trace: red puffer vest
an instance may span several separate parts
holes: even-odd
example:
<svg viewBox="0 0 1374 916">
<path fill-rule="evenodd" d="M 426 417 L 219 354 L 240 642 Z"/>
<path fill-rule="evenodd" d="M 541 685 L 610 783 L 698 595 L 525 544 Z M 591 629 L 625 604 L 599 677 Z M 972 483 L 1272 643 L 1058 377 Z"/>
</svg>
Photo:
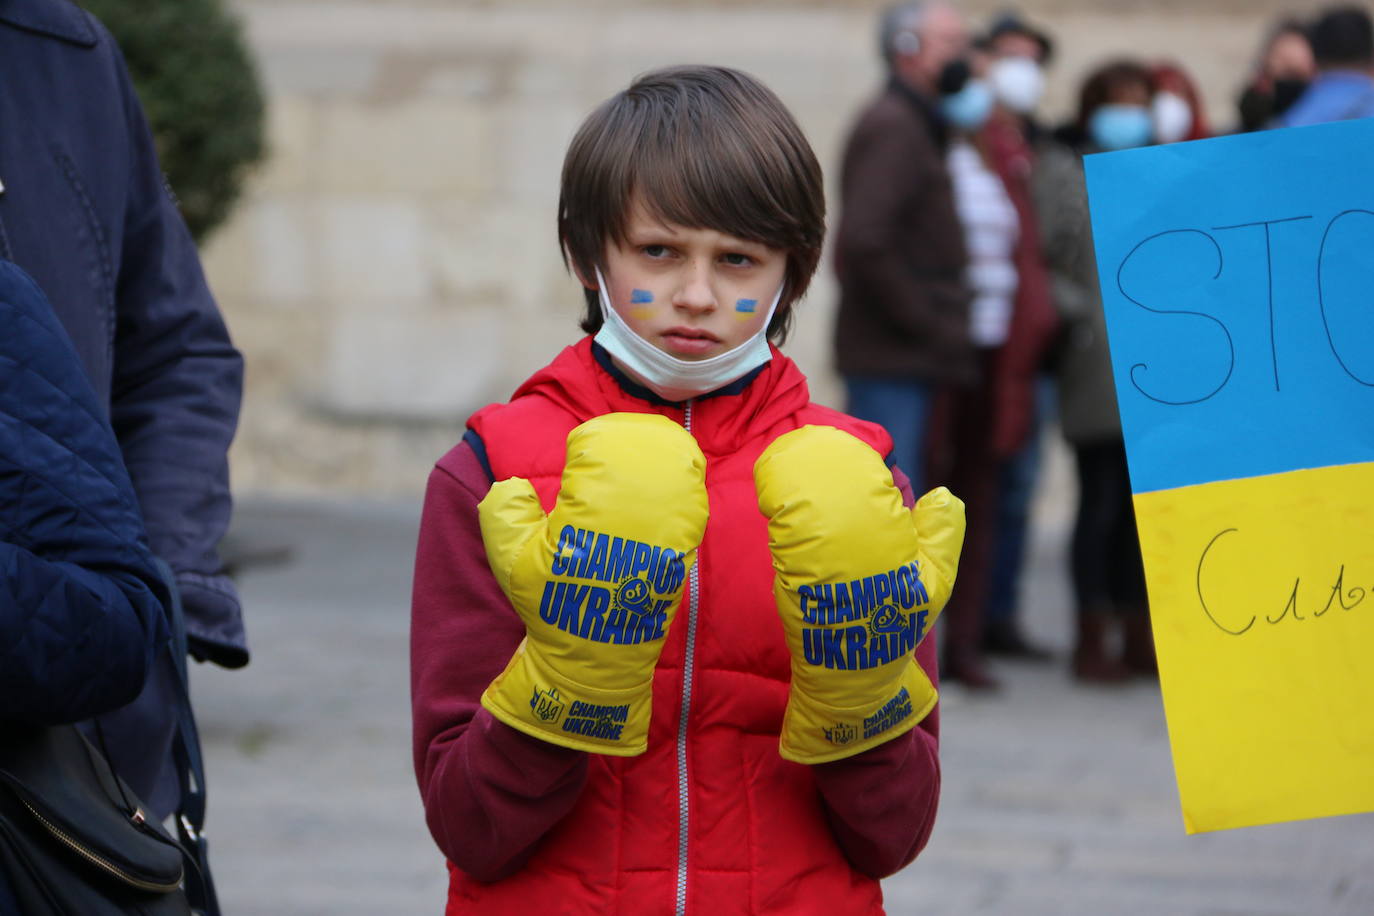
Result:
<svg viewBox="0 0 1374 916">
<path fill-rule="evenodd" d="M 630 394 L 597 363 L 589 338 L 566 350 L 519 389 L 510 403 L 481 409 L 468 423 L 484 442 L 495 480 L 517 475 L 531 480 L 548 512 L 559 489 L 568 432 L 589 418 L 613 411 L 657 412 L 681 423 L 696 437 L 706 458 L 710 517 L 691 582 L 655 672 L 649 749 L 634 759 L 592 755 L 588 782 L 574 810 L 548 834 L 530 864 L 509 879 L 485 885 L 454 869 L 448 913 L 627 916 L 681 912 L 848 916 L 883 913 L 879 882 L 851 868 L 830 831 L 810 767 L 782 760 L 777 741 L 789 690 L 790 660 L 771 594 L 773 576 L 765 519 L 758 509 L 752 468 L 763 449 L 777 436 L 810 423 L 846 429 L 886 456 L 892 443 L 882 428 L 810 403 L 805 377 L 774 348 L 772 361 L 737 393 L 719 393 L 679 406 L 653 403 Z"/>
</svg>

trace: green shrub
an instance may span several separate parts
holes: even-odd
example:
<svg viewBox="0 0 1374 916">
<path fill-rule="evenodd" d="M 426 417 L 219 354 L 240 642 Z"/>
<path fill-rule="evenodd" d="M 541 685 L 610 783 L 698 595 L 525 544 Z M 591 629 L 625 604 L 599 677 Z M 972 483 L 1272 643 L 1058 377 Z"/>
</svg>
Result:
<svg viewBox="0 0 1374 916">
<path fill-rule="evenodd" d="M 162 166 L 193 236 L 201 242 L 225 219 L 239 195 L 248 170 L 264 155 L 264 101 L 257 75 L 239 23 L 221 0 L 81 0 L 81 4 L 104 23 L 120 46 L 153 132 Z"/>
</svg>

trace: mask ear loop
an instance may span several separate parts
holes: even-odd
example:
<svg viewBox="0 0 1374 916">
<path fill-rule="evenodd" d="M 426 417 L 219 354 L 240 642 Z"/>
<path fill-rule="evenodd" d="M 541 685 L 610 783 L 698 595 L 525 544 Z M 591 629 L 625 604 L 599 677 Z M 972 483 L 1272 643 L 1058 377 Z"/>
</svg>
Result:
<svg viewBox="0 0 1374 916">
<path fill-rule="evenodd" d="M 769 343 L 769 330 L 775 316 L 787 289 L 788 282 L 785 276 L 774 296 L 766 317 L 760 330 L 764 340 L 765 346 Z"/>
<path fill-rule="evenodd" d="M 611 320 L 611 311 L 613 307 L 610 303 L 610 293 L 606 289 L 606 275 L 600 271 L 600 264 L 593 267 L 596 277 L 596 299 L 599 303 L 602 310 L 602 325 Z"/>
</svg>

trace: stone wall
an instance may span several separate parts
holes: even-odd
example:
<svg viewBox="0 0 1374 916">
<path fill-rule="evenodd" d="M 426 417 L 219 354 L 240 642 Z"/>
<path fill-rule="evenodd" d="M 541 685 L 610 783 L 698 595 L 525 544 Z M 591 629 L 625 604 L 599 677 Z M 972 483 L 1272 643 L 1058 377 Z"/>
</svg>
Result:
<svg viewBox="0 0 1374 916">
<path fill-rule="evenodd" d="M 832 175 L 847 123 L 881 78 L 874 53 L 875 4 L 856 2 L 677 3 L 666 0 L 605 0 L 593 3 L 252 0 L 239 3 L 269 94 L 271 159 L 259 171 L 233 220 L 205 248 L 206 269 L 249 367 L 246 403 L 231 463 L 239 493 L 418 494 L 433 461 L 456 440 L 471 409 L 500 398 L 574 336 L 582 295 L 560 265 L 554 227 L 558 174 L 565 145 L 585 113 L 640 71 L 668 63 L 705 62 L 740 66 L 764 79 L 794 111 Z M 1215 121 L 1230 124 L 1231 101 L 1266 23 L 1285 5 L 1265 1 L 1206 3 L 1048 0 L 1022 7 L 1054 31 L 1060 48 L 1044 109 L 1051 119 L 1063 115 L 1084 68 L 1114 53 L 1169 57 L 1182 61 L 1200 79 Z M 824 268 L 802 308 L 789 352 L 811 376 L 817 399 L 836 404 L 838 388 L 829 368 L 828 345 L 834 286 Z M 965 6 L 981 22 L 1004 3 Z"/>
</svg>

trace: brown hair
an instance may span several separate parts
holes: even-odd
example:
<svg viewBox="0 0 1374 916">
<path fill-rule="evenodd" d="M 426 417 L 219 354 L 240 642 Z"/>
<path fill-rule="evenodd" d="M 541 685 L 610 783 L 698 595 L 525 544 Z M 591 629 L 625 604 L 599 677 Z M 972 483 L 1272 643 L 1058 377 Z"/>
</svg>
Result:
<svg viewBox="0 0 1374 916">
<path fill-rule="evenodd" d="M 783 294 L 768 328 L 769 337 L 779 342 L 787 335 L 793 304 L 805 293 L 820 257 L 826 225 L 821 169 L 802 131 L 776 95 L 751 76 L 737 70 L 706 66 L 681 66 L 647 72 L 592 112 L 574 136 L 563 163 L 557 227 L 565 264 L 590 281 L 604 261 L 607 242 L 623 243 L 631 203 L 638 197 L 654 217 L 690 228 L 706 228 L 788 252 Z M 580 327 L 595 334 L 603 320 L 596 291 L 586 290 L 587 308 Z"/>
</svg>

